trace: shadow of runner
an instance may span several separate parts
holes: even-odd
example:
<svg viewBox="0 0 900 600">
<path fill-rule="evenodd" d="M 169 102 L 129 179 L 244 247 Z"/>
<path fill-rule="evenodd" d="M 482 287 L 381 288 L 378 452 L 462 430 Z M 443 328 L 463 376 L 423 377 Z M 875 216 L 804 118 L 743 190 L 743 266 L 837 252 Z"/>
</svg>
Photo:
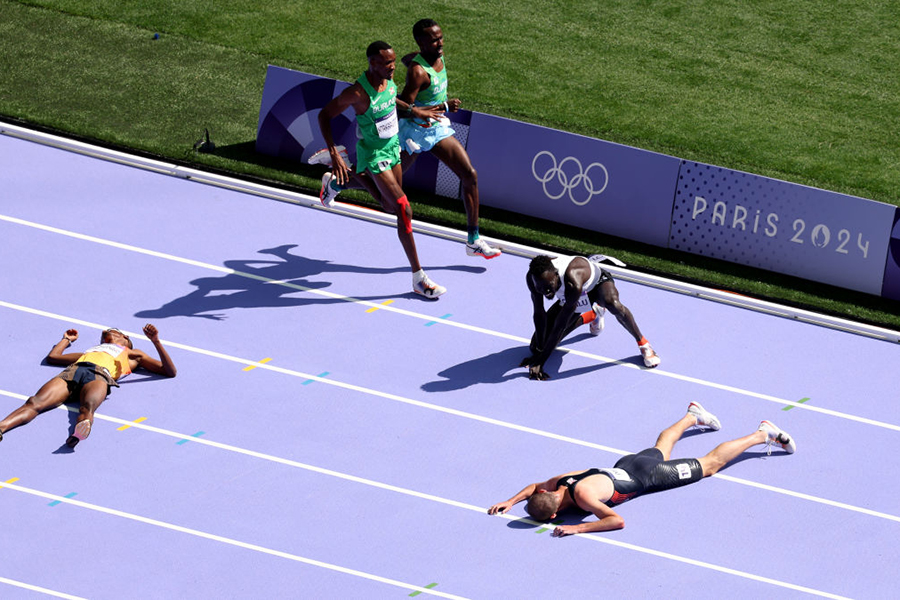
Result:
<svg viewBox="0 0 900 600">
<path fill-rule="evenodd" d="M 259 250 L 260 254 L 271 255 L 281 260 L 254 259 L 225 261 L 224 266 L 236 272 L 218 277 L 204 277 L 190 282 L 197 290 L 175 299 L 156 309 L 141 310 L 134 315 L 142 319 L 154 319 L 182 316 L 219 320 L 225 319 L 225 311 L 238 308 L 286 307 L 344 302 L 341 298 L 295 297 L 290 295 L 309 290 L 317 290 L 329 287 L 332 282 L 309 280 L 313 276 L 339 272 L 377 275 L 409 272 L 409 266 L 383 268 L 349 265 L 305 257 L 290 252 L 297 244 L 285 244 L 277 247 Z M 451 266 L 436 266 L 428 270 L 451 270 L 475 273 L 485 273 L 485 267 Z M 360 300 L 382 301 L 387 298 L 416 297 L 410 287 L 410 291 L 387 296 L 352 296 Z"/>
<path fill-rule="evenodd" d="M 447 392 L 463 389 L 478 384 L 499 384 L 518 378 L 528 378 L 528 368 L 518 366 L 522 360 L 530 355 L 529 347 L 525 346 L 516 346 L 485 356 L 477 357 L 450 367 L 437 374 L 444 379 L 425 383 L 419 388 L 426 392 Z M 562 380 L 615 366 L 615 363 L 602 363 L 560 372 L 564 353 L 554 352 L 545 363 L 544 370 L 551 378 L 547 381 Z M 515 368 L 516 373 L 508 373 Z M 535 381 L 535 384 L 548 383 Z M 623 359 L 624 363 L 630 359 Z"/>
</svg>

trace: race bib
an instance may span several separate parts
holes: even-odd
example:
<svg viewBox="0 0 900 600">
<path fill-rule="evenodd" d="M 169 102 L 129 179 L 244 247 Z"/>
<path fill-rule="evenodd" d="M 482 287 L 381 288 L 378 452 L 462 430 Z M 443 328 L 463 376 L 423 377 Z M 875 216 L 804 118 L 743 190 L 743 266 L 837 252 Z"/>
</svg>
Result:
<svg viewBox="0 0 900 600">
<path fill-rule="evenodd" d="M 87 349 L 83 354 L 86 354 L 94 352 L 102 352 L 114 358 L 118 357 L 127 348 L 111 343 L 104 343 Z"/>
<path fill-rule="evenodd" d="M 592 305 L 586 293 L 583 293 L 579 298 L 576 304 L 575 313 L 581 313 L 592 310 Z M 565 306 L 565 298 L 562 292 L 565 289 L 561 287 L 557 297 L 559 300 L 561 306 Z"/>
<path fill-rule="evenodd" d="M 579 298 L 578 302 L 576 305 L 576 312 L 581 313 L 586 312 L 592 310 L 591 303 L 587 295 L 588 294 L 582 294 Z"/>
<path fill-rule="evenodd" d="M 691 476 L 691 470 L 689 465 L 683 463 L 677 465 L 677 470 L 679 479 L 689 479 Z"/>
<path fill-rule="evenodd" d="M 396 110 L 393 110 L 385 116 L 375 119 L 376 128 L 379 138 L 384 139 L 389 139 L 398 135 L 399 129 L 399 125 Z"/>
</svg>

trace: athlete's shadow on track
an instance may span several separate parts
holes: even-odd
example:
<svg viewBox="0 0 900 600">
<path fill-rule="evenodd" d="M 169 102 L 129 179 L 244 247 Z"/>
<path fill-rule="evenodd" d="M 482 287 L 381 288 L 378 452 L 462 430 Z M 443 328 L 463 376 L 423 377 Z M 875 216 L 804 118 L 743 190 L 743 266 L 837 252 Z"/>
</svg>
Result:
<svg viewBox="0 0 900 600">
<path fill-rule="evenodd" d="M 535 525 L 528 516 L 515 520 L 509 521 L 506 526 L 513 529 L 537 529 L 539 528 L 547 530 L 548 534 L 558 525 L 573 525 L 582 523 L 591 513 L 575 508 L 571 508 L 564 511 L 551 523 L 543 523 L 539 525 Z"/>
<path fill-rule="evenodd" d="M 782 458 L 788 456 L 787 453 L 778 449 L 774 451 L 769 456 L 766 451 L 745 451 L 740 455 L 725 466 L 719 471 L 721 472 L 725 471 L 733 467 L 737 464 L 744 461 L 754 459 L 771 459 Z"/>
<path fill-rule="evenodd" d="M 520 378 L 528 378 L 528 369 L 519 366 L 522 360 L 530 355 L 529 347 L 525 346 L 518 346 L 484 356 L 474 358 L 450 367 L 438 373 L 442 379 L 425 383 L 420 388 L 426 392 L 446 392 L 459 390 L 478 384 L 497 384 Z M 560 371 L 564 357 L 562 352 L 554 352 L 544 365 L 544 370 L 550 377 L 550 381 L 560 380 L 583 375 L 613 366 L 615 363 L 602 363 Z M 622 359 L 624 363 L 631 359 Z M 536 386 L 543 382 L 535 382 Z"/>
<path fill-rule="evenodd" d="M 382 268 L 348 265 L 310 258 L 290 253 L 295 244 L 259 250 L 260 254 L 272 255 L 280 260 L 230 260 L 224 262 L 224 266 L 236 272 L 217 277 L 204 277 L 190 282 L 197 290 L 174 300 L 156 309 L 143 310 L 135 313 L 135 317 L 156 319 L 178 316 L 197 317 L 221 321 L 226 318 L 225 312 L 235 308 L 286 307 L 345 302 L 339 298 L 325 298 L 315 295 L 295 296 L 299 292 L 322 289 L 331 286 L 331 282 L 309 280 L 314 276 L 329 273 L 354 273 L 376 275 L 409 272 L 409 266 Z M 428 270 L 450 270 L 478 273 L 485 272 L 485 267 L 451 266 L 430 266 Z M 352 296 L 358 300 L 381 301 L 390 298 L 410 297 L 419 298 L 411 291 L 387 296 Z"/>
</svg>

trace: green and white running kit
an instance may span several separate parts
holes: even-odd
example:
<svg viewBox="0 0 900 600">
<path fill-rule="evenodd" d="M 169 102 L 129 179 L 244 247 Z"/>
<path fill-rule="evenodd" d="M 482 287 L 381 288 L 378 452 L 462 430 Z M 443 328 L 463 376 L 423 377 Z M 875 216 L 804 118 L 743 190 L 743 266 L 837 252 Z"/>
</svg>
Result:
<svg viewBox="0 0 900 600">
<path fill-rule="evenodd" d="M 357 80 L 370 97 L 370 105 L 366 112 L 356 116 L 358 140 L 357 145 L 357 161 L 356 170 L 361 173 L 367 170 L 378 174 L 391 168 L 400 163 L 400 148 L 398 136 L 398 121 L 395 106 L 397 88 L 393 81 L 387 80 L 387 87 L 381 92 L 376 91 L 369 82 L 364 72 Z"/>
<path fill-rule="evenodd" d="M 418 119 L 405 119 L 401 121 L 399 134 L 401 146 L 411 154 L 430 151 L 438 142 L 455 134 L 450 125 L 450 121 L 445 116 L 440 119 L 428 121 Z M 414 106 L 434 106 L 444 104 L 447 100 L 447 71 L 445 61 L 443 70 L 437 72 L 420 54 L 414 57 L 413 62 L 423 67 L 430 78 L 430 86 L 417 93 Z"/>
</svg>

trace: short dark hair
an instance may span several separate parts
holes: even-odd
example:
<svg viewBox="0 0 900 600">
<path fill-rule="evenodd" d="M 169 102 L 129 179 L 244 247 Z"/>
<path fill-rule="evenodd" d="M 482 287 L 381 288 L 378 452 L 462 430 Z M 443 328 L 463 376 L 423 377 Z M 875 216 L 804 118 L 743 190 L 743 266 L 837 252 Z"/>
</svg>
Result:
<svg viewBox="0 0 900 600">
<path fill-rule="evenodd" d="M 384 50 L 389 50 L 393 48 L 387 43 L 383 41 L 375 41 L 370 44 L 366 50 L 366 54 L 367 58 L 377 55 Z"/>
<path fill-rule="evenodd" d="M 556 513 L 559 507 L 560 503 L 555 495 L 550 493 L 539 493 L 535 492 L 528 500 L 526 506 L 526 512 L 536 521 L 547 521 Z"/>
<path fill-rule="evenodd" d="M 432 19 L 422 19 L 414 24 L 413 29 L 413 35 L 416 40 L 423 34 L 424 30 L 431 28 L 438 25 L 438 23 Z"/>
<path fill-rule="evenodd" d="M 532 259 L 529 265 L 529 275 L 536 277 L 540 277 L 544 273 L 554 269 L 551 258 L 546 255 L 538 255 Z"/>
</svg>

